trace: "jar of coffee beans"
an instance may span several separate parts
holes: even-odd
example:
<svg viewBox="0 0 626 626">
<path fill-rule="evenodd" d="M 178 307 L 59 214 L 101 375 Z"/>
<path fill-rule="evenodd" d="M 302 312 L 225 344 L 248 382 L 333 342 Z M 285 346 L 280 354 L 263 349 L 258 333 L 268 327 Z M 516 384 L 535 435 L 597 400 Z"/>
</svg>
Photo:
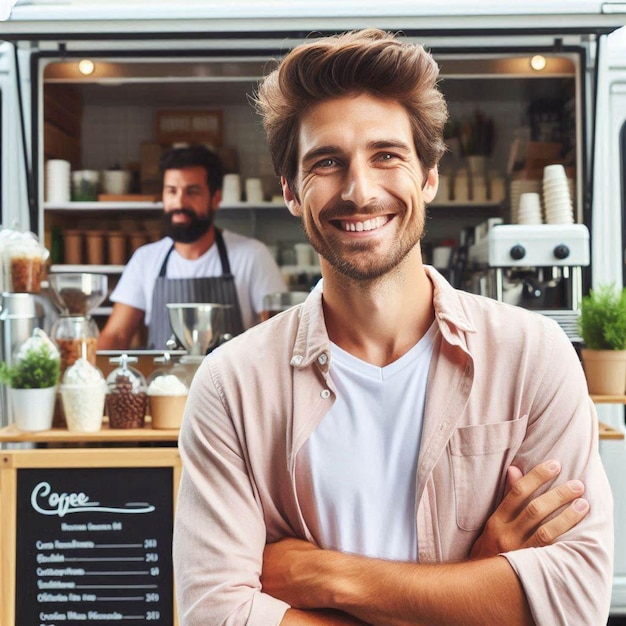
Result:
<svg viewBox="0 0 626 626">
<path fill-rule="evenodd" d="M 119 363 L 119 366 L 110 373 L 107 378 L 107 397 L 106 402 L 110 428 L 123 429 L 144 427 L 148 399 L 146 381 L 141 372 L 133 368 L 129 364 L 137 361 L 137 358 L 123 353 L 121 356 L 110 359 L 110 363 Z"/>
</svg>

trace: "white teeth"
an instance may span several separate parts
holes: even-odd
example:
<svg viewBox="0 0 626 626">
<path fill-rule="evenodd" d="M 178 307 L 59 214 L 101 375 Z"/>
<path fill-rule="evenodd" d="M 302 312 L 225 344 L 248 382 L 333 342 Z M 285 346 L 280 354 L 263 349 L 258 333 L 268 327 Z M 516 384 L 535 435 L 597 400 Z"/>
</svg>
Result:
<svg viewBox="0 0 626 626">
<path fill-rule="evenodd" d="M 345 231 L 357 232 L 374 230 L 381 227 L 386 224 L 389 218 L 384 216 L 380 216 L 375 218 L 369 219 L 362 222 L 361 221 L 353 222 L 343 221 L 342 226 Z"/>
</svg>

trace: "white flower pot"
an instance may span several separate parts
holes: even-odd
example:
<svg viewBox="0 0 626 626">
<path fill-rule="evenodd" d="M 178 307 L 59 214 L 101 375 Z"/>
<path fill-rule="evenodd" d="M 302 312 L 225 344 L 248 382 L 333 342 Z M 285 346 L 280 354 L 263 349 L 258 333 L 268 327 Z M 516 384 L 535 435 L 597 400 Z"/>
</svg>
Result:
<svg viewBox="0 0 626 626">
<path fill-rule="evenodd" d="M 9 390 L 13 411 L 13 415 L 17 428 L 24 431 L 34 431 L 47 430 L 52 427 L 53 416 L 56 398 L 57 386 L 48 388 L 32 389 L 22 389 L 10 388 Z"/>
</svg>

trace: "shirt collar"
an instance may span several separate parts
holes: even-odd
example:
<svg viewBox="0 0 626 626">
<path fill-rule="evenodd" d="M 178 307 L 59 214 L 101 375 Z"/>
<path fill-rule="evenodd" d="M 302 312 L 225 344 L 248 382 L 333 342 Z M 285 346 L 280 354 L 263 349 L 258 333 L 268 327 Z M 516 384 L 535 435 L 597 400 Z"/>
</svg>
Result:
<svg viewBox="0 0 626 626">
<path fill-rule="evenodd" d="M 325 324 L 322 303 L 322 289 L 316 287 L 307 297 L 305 301 L 301 306 L 301 312 L 296 339 L 293 350 L 291 361 L 292 365 L 299 368 L 306 367 L 316 359 L 325 372 L 328 368 L 330 357 L 330 343 Z M 434 286 L 433 304 L 435 312 L 435 317 L 443 337 L 450 343 L 457 345 L 465 344 L 463 337 L 464 332 L 475 332 L 475 327 L 467 315 L 458 291 L 448 283 L 446 279 L 433 267 L 425 265 L 424 270 Z"/>
</svg>

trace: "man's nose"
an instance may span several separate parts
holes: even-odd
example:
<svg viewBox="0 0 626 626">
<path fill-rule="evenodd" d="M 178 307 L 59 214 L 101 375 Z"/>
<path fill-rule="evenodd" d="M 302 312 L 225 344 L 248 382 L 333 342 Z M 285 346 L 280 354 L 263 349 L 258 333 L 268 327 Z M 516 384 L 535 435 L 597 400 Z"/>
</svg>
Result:
<svg viewBox="0 0 626 626">
<path fill-rule="evenodd" d="M 347 170 L 341 195 L 342 200 L 352 202 L 357 206 L 365 206 L 376 199 L 376 185 L 372 171 L 365 163 L 357 162 L 353 162 Z"/>
</svg>

